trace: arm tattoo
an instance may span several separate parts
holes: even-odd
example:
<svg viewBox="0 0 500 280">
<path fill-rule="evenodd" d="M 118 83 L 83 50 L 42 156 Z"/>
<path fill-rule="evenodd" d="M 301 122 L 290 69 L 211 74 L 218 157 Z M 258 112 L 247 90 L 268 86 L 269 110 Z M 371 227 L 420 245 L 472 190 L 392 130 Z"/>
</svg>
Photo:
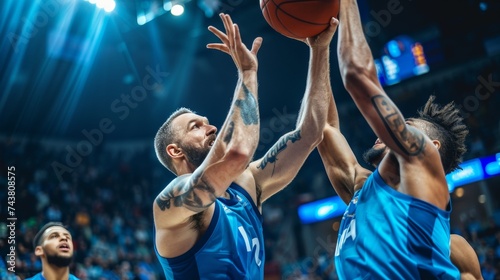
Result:
<svg viewBox="0 0 500 280">
<path fill-rule="evenodd" d="M 418 155 L 423 152 L 425 143 L 424 135 L 420 132 L 416 132 L 409 129 L 401 115 L 398 113 L 397 109 L 387 97 L 380 95 L 372 97 L 372 102 L 377 112 L 382 119 L 387 130 L 398 147 L 406 154 L 412 156 Z"/>
<path fill-rule="evenodd" d="M 277 155 L 281 152 L 287 148 L 287 142 L 290 141 L 293 143 L 301 139 L 300 130 L 297 131 L 293 133 L 289 134 L 288 134 L 283 137 L 270 149 L 262 160 L 258 168 L 263 169 L 264 169 L 269 162 L 274 164 L 277 160 Z M 274 169 L 273 167 L 273 173 L 271 174 L 274 174 Z"/>
<path fill-rule="evenodd" d="M 258 118 L 257 103 L 254 97 L 249 90 L 245 85 L 246 84 L 242 84 L 242 85 L 245 95 L 244 99 L 239 99 L 235 101 L 235 105 L 240 108 L 240 113 L 243 121 L 245 125 L 258 124 L 259 120 Z"/>
<path fill-rule="evenodd" d="M 228 126 L 226 134 L 224 137 L 223 141 L 227 144 L 228 143 L 231 141 L 234 129 L 234 122 L 231 121 Z"/>
<path fill-rule="evenodd" d="M 200 212 L 205 210 L 215 201 L 216 197 L 214 188 L 209 185 L 200 178 L 201 174 L 186 182 L 180 179 L 179 184 L 167 187 L 159 195 L 156 200 L 158 207 L 163 211 L 172 207 L 172 203 L 176 207 L 184 207 L 194 212 Z M 205 205 L 199 195 L 208 196 L 210 202 Z"/>
</svg>

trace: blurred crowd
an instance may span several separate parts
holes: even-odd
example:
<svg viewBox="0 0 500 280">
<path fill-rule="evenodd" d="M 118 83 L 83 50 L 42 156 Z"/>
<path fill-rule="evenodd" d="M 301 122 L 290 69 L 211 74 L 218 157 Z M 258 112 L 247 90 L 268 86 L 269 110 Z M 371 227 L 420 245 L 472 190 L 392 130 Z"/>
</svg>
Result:
<svg viewBox="0 0 500 280">
<path fill-rule="evenodd" d="M 16 166 L 16 273 L 22 280 L 41 271 L 41 262 L 33 253 L 32 240 L 41 225 L 49 221 L 59 221 L 68 226 L 72 234 L 75 247 L 75 257 L 70 271 L 81 279 L 142 279 L 146 280 L 165 279 L 154 252 L 152 210 L 153 198 L 172 177 L 157 161 L 151 143 L 136 145 L 106 143 L 95 147 L 90 153 L 73 162 L 68 162 L 69 150 L 76 149 L 78 142 L 53 140 L 34 140 L 21 137 L 13 138 L 0 138 L 2 149 L 0 157 L 0 170 L 7 170 L 7 166 Z M 318 160 L 318 165 L 311 165 L 301 172 L 292 185 L 264 204 L 264 226 L 266 245 L 266 279 L 337 279 L 333 259 L 333 250 L 320 250 L 313 256 L 307 256 L 300 247 L 300 233 L 304 229 L 297 218 L 296 207 L 303 202 L 331 196 L 330 185 Z M 477 99 L 478 105 L 465 107 L 466 121 L 471 131 L 466 159 L 500 152 L 500 121 L 498 115 L 500 104 L 499 88 L 495 88 L 487 98 L 479 99 L 473 94 L 481 82 L 480 77 L 486 80 L 500 81 L 498 62 L 490 62 L 482 70 L 479 76 L 471 76 L 464 73 L 418 90 L 439 95 L 442 100 L 452 99 L 458 104 L 466 104 Z M 458 233 L 464 236 L 474 247 L 481 263 L 484 279 L 500 279 L 500 221 L 497 209 L 496 216 L 480 218 L 476 217 L 468 219 Z M 342 129 L 357 156 L 372 144 L 374 139 L 367 139 L 362 128 L 369 129 L 361 116 L 353 114 L 340 122 L 344 128 L 356 127 L 361 129 L 354 130 Z M 0 253 L 3 258 L 9 253 L 6 238 L 9 233 L 6 227 L 6 192 L 0 192 L 0 198 L 2 202 L 0 226 Z M 7 279 L 6 263 L 4 259 L 0 263 L 0 279 Z M 416 102 L 411 98 L 398 101 L 403 106 Z M 6 186 L 7 180 L 4 172 L 0 176 L 1 184 Z M 419 99 L 423 105 L 428 96 L 424 94 Z M 341 117 L 348 112 L 341 110 Z"/>
<path fill-rule="evenodd" d="M 147 152 L 136 151 L 128 156 L 120 152 L 116 153 L 97 151 L 88 156 L 70 172 L 65 172 L 59 179 L 52 166 L 55 161 L 66 165 L 67 150 L 57 151 L 51 150 L 43 143 L 31 141 L 7 141 L 3 145 L 7 148 L 2 156 L 1 168 L 11 165 L 16 167 L 16 214 L 18 223 L 16 229 L 16 274 L 22 277 L 30 276 L 41 271 L 41 261 L 33 255 L 32 240 L 39 228 L 48 221 L 59 221 L 67 225 L 72 234 L 75 252 L 72 270 L 79 279 L 161 279 L 162 272 L 157 262 L 153 249 L 153 225 L 151 209 L 153 198 L 150 177 L 141 174 L 151 174 Z M 2 239 L 2 256 L 7 256 L 5 241 Z M 4 196 L 1 201 L 8 201 Z M 3 228 L 2 237 L 6 234 Z"/>
</svg>

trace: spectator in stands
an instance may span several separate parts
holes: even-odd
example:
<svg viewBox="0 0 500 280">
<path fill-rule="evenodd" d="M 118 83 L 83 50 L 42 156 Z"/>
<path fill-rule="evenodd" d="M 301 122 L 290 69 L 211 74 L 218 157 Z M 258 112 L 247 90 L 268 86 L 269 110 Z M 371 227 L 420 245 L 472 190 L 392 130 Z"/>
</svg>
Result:
<svg viewBox="0 0 500 280">
<path fill-rule="evenodd" d="M 35 250 L 35 255 L 41 258 L 42 264 L 42 271 L 33 277 L 28 279 L 35 280 L 43 280 L 47 279 L 54 280 L 79 280 L 74 275 L 70 274 L 69 266 L 73 258 L 73 247 L 71 234 L 68 230 L 62 223 L 54 222 L 49 222 L 42 227 L 35 236 L 33 242 L 33 246 Z"/>
</svg>

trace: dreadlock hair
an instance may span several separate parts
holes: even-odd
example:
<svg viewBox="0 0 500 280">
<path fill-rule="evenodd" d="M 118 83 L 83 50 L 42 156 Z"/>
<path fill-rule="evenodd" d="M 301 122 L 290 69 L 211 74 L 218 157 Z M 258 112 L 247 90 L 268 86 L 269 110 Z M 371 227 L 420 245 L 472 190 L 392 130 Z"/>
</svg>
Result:
<svg viewBox="0 0 500 280">
<path fill-rule="evenodd" d="M 177 141 L 178 141 L 177 137 L 174 130 L 172 126 L 172 121 L 179 116 L 186 113 L 195 113 L 192 110 L 182 107 L 175 111 L 169 116 L 165 122 L 159 129 L 154 139 L 155 152 L 159 160 L 168 170 L 177 175 L 172 159 L 166 152 L 166 146 Z"/>
<path fill-rule="evenodd" d="M 463 156 L 467 150 L 465 144 L 465 139 L 469 132 L 466 126 L 463 122 L 463 118 L 460 114 L 459 110 L 455 105 L 453 101 L 443 106 L 434 103 L 435 96 L 431 95 L 422 109 L 418 111 L 418 119 L 425 120 L 431 124 L 426 131 L 429 138 L 439 140 L 441 144 L 439 151 L 445 173 L 447 174 L 458 168 Z"/>
</svg>

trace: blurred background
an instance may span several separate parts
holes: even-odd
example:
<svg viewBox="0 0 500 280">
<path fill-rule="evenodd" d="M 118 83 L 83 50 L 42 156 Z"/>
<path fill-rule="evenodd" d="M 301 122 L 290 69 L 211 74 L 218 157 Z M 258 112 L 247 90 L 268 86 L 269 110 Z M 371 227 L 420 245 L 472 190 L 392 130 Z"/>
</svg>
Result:
<svg viewBox="0 0 500 280">
<path fill-rule="evenodd" d="M 48 221 L 61 221 L 71 228 L 75 246 L 75 260 L 70 270 L 81 279 L 165 279 L 153 251 L 153 226 L 151 206 L 155 197 L 174 177 L 156 160 L 153 145 L 154 134 L 172 111 L 181 106 L 192 108 L 219 128 L 228 111 L 237 78 L 236 67 L 226 54 L 206 49 L 205 45 L 218 39 L 206 29 L 209 24 L 222 28 L 218 13 L 229 13 L 240 28 L 244 42 L 249 45 L 256 36 L 263 36 L 264 42 L 259 54 L 259 94 L 262 135 L 254 158 L 260 158 L 281 135 L 293 129 L 306 83 L 308 46 L 278 34 L 265 22 L 257 0 L 34 0 L 7 0 L 0 3 L 0 169 L 1 191 L 0 248 L 0 280 L 13 276 L 7 273 L 8 235 L 8 167 L 15 167 L 16 273 L 21 279 L 41 271 L 41 262 L 34 256 L 31 242 L 39 227 Z M 484 279 L 500 279 L 500 176 L 500 29 L 500 2 L 492 0 L 421 1 L 401 0 L 358 0 L 365 33 L 376 61 L 380 81 L 406 117 L 413 116 L 432 93 L 441 104 L 453 101 L 460 106 L 470 131 L 467 141 L 468 150 L 462 169 L 447 176 L 453 205 L 451 231 L 466 238 L 478 253 Z M 345 207 L 331 187 L 318 154 L 314 151 L 294 181 L 263 205 L 266 257 L 266 279 L 337 279 L 333 258 L 340 218 Z M 331 46 L 331 80 L 340 115 L 341 129 L 360 161 L 362 153 L 373 145 L 376 138 L 343 87 L 338 71 L 335 36 Z"/>
</svg>

